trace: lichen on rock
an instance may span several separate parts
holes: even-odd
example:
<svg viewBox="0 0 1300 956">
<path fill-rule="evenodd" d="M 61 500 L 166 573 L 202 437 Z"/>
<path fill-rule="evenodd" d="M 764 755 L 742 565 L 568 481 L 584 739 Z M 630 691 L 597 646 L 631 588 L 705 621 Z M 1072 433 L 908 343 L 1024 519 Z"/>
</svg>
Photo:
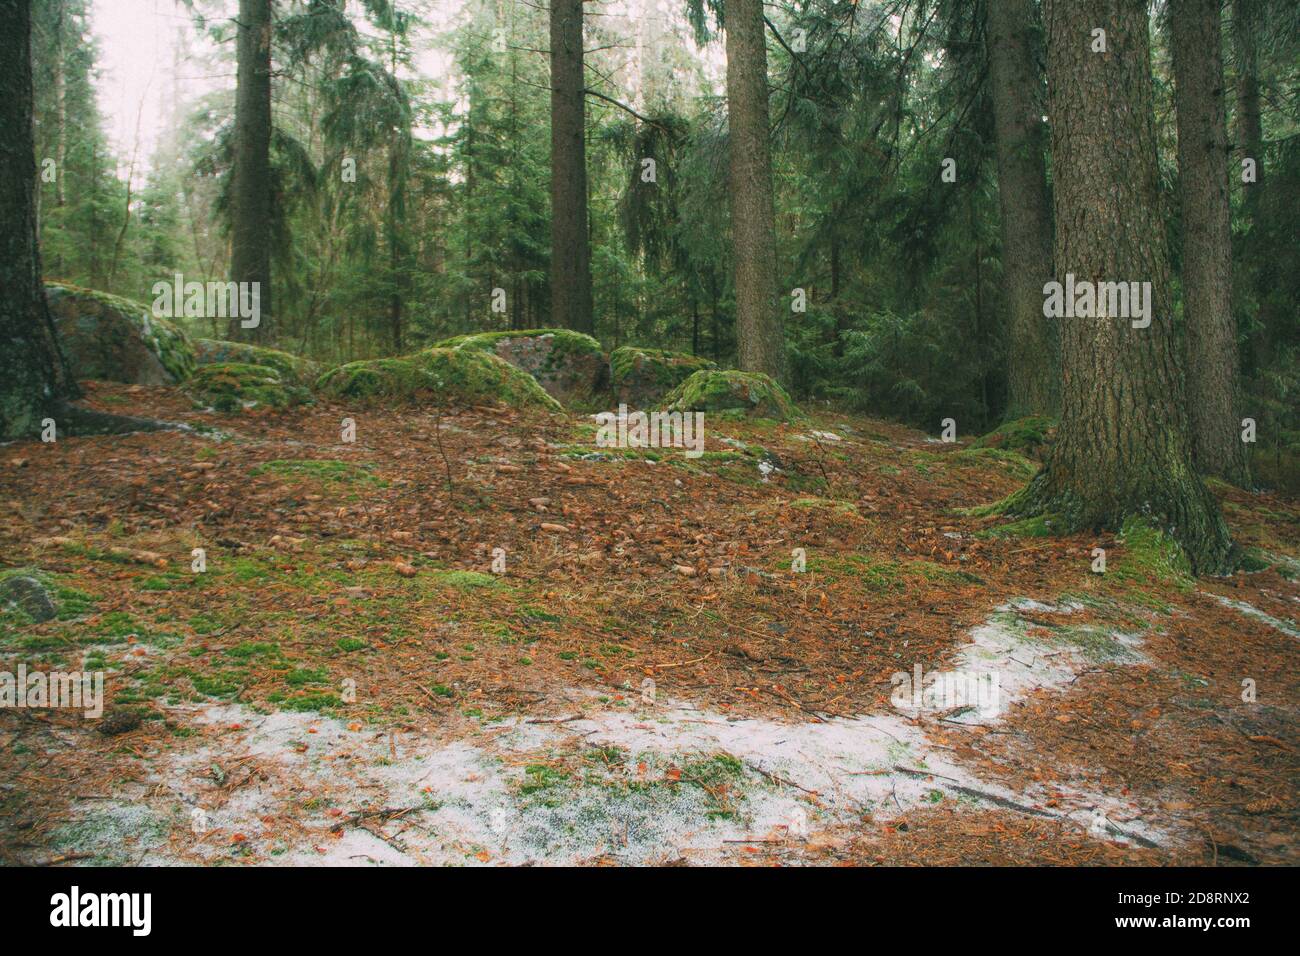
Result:
<svg viewBox="0 0 1300 956">
<path fill-rule="evenodd" d="M 309 386 L 322 372 L 321 366 L 315 362 L 281 350 L 245 343 L 200 338 L 192 340 L 198 365 L 234 363 L 265 366 L 275 369 L 283 379 L 298 385 Z"/>
<path fill-rule="evenodd" d="M 515 408 L 538 408 L 551 411 L 560 411 L 561 405 L 530 375 L 490 352 L 481 350 L 435 347 L 409 356 L 352 362 L 327 371 L 317 380 L 316 391 L 323 396 L 339 399 L 428 401 L 441 404 L 490 404 L 499 402 Z"/>
<path fill-rule="evenodd" d="M 567 404 L 591 401 L 606 388 L 608 381 L 608 367 L 599 342 L 589 335 L 565 329 L 537 329 L 488 332 L 457 336 L 437 343 L 435 347 L 492 353 L 531 375 L 553 397 Z"/>
<path fill-rule="evenodd" d="M 804 418 L 802 413 L 782 386 L 766 374 L 733 370 L 705 370 L 695 372 L 667 395 L 659 405 L 660 410 L 676 411 L 732 412 L 784 422 L 792 422 Z"/>
<path fill-rule="evenodd" d="M 629 346 L 614 349 L 610 356 L 611 386 L 619 403 L 635 408 L 651 407 L 696 371 L 717 369 L 716 364 L 707 359 L 686 353 Z"/>
<path fill-rule="evenodd" d="M 75 378 L 149 385 L 166 385 L 184 382 L 192 373 L 196 363 L 194 348 L 188 336 L 170 321 L 152 316 L 148 305 L 118 296 L 60 283 L 47 283 L 45 288 L 51 314 Z"/>
</svg>

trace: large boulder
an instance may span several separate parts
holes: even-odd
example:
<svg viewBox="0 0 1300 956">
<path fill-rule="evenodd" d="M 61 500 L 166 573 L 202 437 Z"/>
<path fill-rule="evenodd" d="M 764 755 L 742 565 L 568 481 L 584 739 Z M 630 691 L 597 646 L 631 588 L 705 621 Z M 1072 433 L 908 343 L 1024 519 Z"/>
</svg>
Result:
<svg viewBox="0 0 1300 956">
<path fill-rule="evenodd" d="M 719 413 L 734 413 L 786 422 L 795 421 L 805 417 L 781 385 L 765 374 L 728 370 L 702 370 L 694 373 L 667 395 L 658 408 L 667 411 L 697 411 Z"/>
<path fill-rule="evenodd" d="M 148 306 L 122 297 L 59 283 L 46 283 L 46 292 L 52 316 L 74 376 L 79 379 L 90 379 L 146 385 L 168 385 L 183 382 L 195 368 L 194 348 L 188 336 L 169 321 L 152 316 Z"/>
<path fill-rule="evenodd" d="M 716 364 L 707 359 L 685 353 L 628 346 L 613 350 L 610 356 L 611 385 L 618 402 L 633 408 L 650 408 L 674 388 L 697 371 L 717 369 Z"/>
<path fill-rule="evenodd" d="M 501 403 L 518 408 L 536 408 L 552 411 L 560 410 L 561 406 L 533 377 L 487 350 L 434 347 L 405 357 L 357 361 L 328 370 L 317 380 L 315 388 L 320 395 L 338 400 L 425 401 L 436 404 L 481 405 Z"/>
<path fill-rule="evenodd" d="M 310 386 L 323 370 L 318 363 L 280 350 L 246 343 L 198 338 L 193 340 L 197 364 L 202 365 L 230 363 L 265 366 L 275 369 L 283 379 L 299 385 Z"/>
<path fill-rule="evenodd" d="M 263 365 L 228 362 L 200 366 L 185 385 L 185 390 L 198 407 L 214 409 L 221 412 L 238 412 L 251 409 L 280 408 L 309 403 L 313 400 L 309 390 L 283 377 L 277 369 Z"/>
<path fill-rule="evenodd" d="M 434 347 L 484 351 L 492 353 L 528 373 L 552 396 L 564 403 L 589 402 L 601 394 L 608 383 L 608 367 L 599 342 L 591 336 L 565 329 L 539 329 L 479 333 L 459 336 L 437 343 Z"/>
</svg>

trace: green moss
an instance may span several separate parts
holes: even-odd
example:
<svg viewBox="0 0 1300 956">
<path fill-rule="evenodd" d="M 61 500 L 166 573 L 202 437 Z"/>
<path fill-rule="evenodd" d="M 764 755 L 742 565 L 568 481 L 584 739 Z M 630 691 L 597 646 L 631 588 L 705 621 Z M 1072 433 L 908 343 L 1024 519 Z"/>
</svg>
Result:
<svg viewBox="0 0 1300 956">
<path fill-rule="evenodd" d="M 270 367 L 278 372 L 283 380 L 307 387 L 318 377 L 321 371 L 319 364 L 277 349 L 244 343 L 207 339 L 197 339 L 193 342 L 198 365 L 203 365 L 232 363 Z"/>
<path fill-rule="evenodd" d="M 625 346 L 614 350 L 610 356 L 611 385 L 619 401 L 638 407 L 656 402 L 697 371 L 717 369 L 717 364 L 707 359 L 681 352 Z"/>
<path fill-rule="evenodd" d="M 111 294 L 60 283 L 46 283 L 46 295 L 75 377 L 143 384 L 166 384 L 183 382 L 191 375 L 196 365 L 195 349 L 189 337 L 179 328 L 166 319 L 154 317 L 150 308 L 142 303 Z"/>
<path fill-rule="evenodd" d="M 1004 423 L 996 429 L 979 438 L 972 443 L 971 448 L 1003 449 L 1031 456 L 1039 455 L 1051 441 L 1058 423 L 1053 419 L 1041 416 L 1031 416 Z"/>
<path fill-rule="evenodd" d="M 479 572 L 458 570 L 435 570 L 431 576 L 433 581 L 436 585 L 463 591 L 467 591 L 485 588 L 496 588 L 500 586 L 498 578 L 492 575 Z"/>
<path fill-rule="evenodd" d="M 815 509 L 820 510 L 824 509 L 830 511 L 834 516 L 843 517 L 861 517 L 858 507 L 852 502 L 816 497 L 806 497 L 792 500 L 789 507 L 811 510 Z"/>
<path fill-rule="evenodd" d="M 368 484 L 383 484 L 372 472 L 372 466 L 328 459 L 278 459 L 262 463 L 252 468 L 248 474 L 255 476 L 270 474 L 286 479 L 308 479 L 327 484 L 359 483 Z"/>
<path fill-rule="evenodd" d="M 602 394 L 608 378 L 608 366 L 598 341 L 588 335 L 564 329 L 532 329 L 480 333 L 454 337 L 438 344 L 437 348 L 452 348 L 459 352 L 478 352 L 498 357 L 532 376 L 547 393 L 566 403 L 589 404 Z"/>
<path fill-rule="evenodd" d="M 279 709 L 283 711 L 326 713 L 342 706 L 342 701 L 337 695 L 323 692 L 313 692 L 285 699 L 279 703 Z"/>
<path fill-rule="evenodd" d="M 1000 465 L 1014 477 L 1026 480 L 1038 472 L 1040 466 L 1018 452 L 992 447 L 971 447 L 954 453 L 948 457 L 954 462 L 964 465 Z"/>
<path fill-rule="evenodd" d="M 794 422 L 804 417 L 782 386 L 765 374 L 728 370 L 701 370 L 694 373 L 667 395 L 658 407 L 668 411 L 738 412 L 748 417 L 766 418 L 781 422 Z"/>
<path fill-rule="evenodd" d="M 434 348 L 463 348 L 473 350 L 495 351 L 499 344 L 513 340 L 549 336 L 551 340 L 548 359 L 552 362 L 579 355 L 601 354 L 601 347 L 598 341 L 590 335 L 562 328 L 511 330 L 460 335 L 435 343 Z"/>
<path fill-rule="evenodd" d="M 977 533 L 976 537 L 1049 537 L 1059 532 L 1054 527 L 1058 519 L 1051 515 L 1036 515 L 993 528 L 986 529 Z"/>
<path fill-rule="evenodd" d="M 288 382 L 273 367 L 229 362 L 201 366 L 186 384 L 185 389 L 197 407 L 210 407 L 220 412 L 231 413 L 251 408 L 280 408 L 312 402 L 311 395 L 305 388 Z"/>
<path fill-rule="evenodd" d="M 327 371 L 317 380 L 316 389 L 321 394 L 335 399 L 416 400 L 427 395 L 440 402 L 456 404 L 479 404 L 499 402 L 518 408 L 539 408 L 552 411 L 560 410 L 560 404 L 544 391 L 532 377 L 489 352 L 436 347 L 407 357 L 353 362 Z"/>
<path fill-rule="evenodd" d="M 984 584 L 983 579 L 964 571 L 949 568 L 923 559 L 896 560 L 890 559 L 880 560 L 865 554 L 846 554 L 808 558 L 807 571 L 837 579 L 855 579 L 869 592 L 888 593 L 904 590 L 910 577 L 915 584 L 916 579 L 941 585 Z M 786 569 L 790 566 L 787 560 L 780 565 Z"/>
<path fill-rule="evenodd" d="M 1174 587 L 1184 591 L 1193 585 L 1190 565 L 1183 550 L 1175 539 L 1147 519 L 1131 517 L 1125 520 L 1118 538 L 1124 547 L 1124 554 L 1108 562 L 1107 576 L 1110 580 L 1137 586 Z"/>
</svg>

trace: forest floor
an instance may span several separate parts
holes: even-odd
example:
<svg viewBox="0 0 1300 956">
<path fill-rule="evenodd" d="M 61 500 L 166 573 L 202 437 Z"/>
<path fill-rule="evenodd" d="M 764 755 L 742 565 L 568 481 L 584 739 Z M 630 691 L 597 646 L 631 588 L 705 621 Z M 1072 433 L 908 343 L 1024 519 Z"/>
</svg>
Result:
<svg viewBox="0 0 1300 956">
<path fill-rule="evenodd" d="M 196 412 L 175 389 L 89 384 L 89 405 L 187 422 L 202 428 L 0 447 L 0 565 L 42 569 L 63 603 L 59 619 L 16 627 L 0 614 L 0 669 L 107 671 L 107 718 L 96 721 L 65 710 L 0 709 L 0 862 L 263 864 L 277 863 L 908 864 L 1298 864 L 1300 681 L 1300 500 L 1216 487 L 1236 540 L 1271 555 L 1270 569 L 1194 581 L 1167 565 L 1151 542 L 1095 535 L 1040 537 L 1041 527 L 967 513 L 1020 487 L 1034 466 L 1010 452 L 939 443 L 902 426 L 826 411 L 797 426 L 707 418 L 706 454 L 691 460 L 678 449 L 596 449 L 591 419 L 483 409 L 362 411 L 331 405 L 229 416 Z M 999 708 L 900 709 L 891 702 L 892 674 L 987 671 L 999 675 Z M 356 443 L 340 442 L 342 418 L 356 419 Z M 206 572 L 191 571 L 191 549 L 206 549 Z M 1091 571 L 1095 547 L 1107 549 L 1107 572 Z M 491 573 L 496 548 L 505 550 L 505 574 Z M 796 548 L 807 552 L 803 574 L 790 567 Z"/>
</svg>

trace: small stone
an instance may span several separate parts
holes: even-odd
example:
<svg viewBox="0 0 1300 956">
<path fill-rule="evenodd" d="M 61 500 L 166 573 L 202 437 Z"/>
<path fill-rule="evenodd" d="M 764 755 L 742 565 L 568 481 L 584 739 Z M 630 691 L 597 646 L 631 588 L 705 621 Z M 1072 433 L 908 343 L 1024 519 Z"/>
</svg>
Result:
<svg viewBox="0 0 1300 956">
<path fill-rule="evenodd" d="M 107 736 L 114 736 L 126 733 L 137 729 L 142 722 L 139 714 L 133 711 L 125 710 L 116 710 L 108 713 L 98 721 L 97 731 Z"/>
<path fill-rule="evenodd" d="M 9 606 L 17 606 L 36 622 L 40 623 L 56 618 L 58 611 L 57 605 L 47 589 L 36 577 L 25 575 L 14 575 L 0 582 L 0 603 Z"/>
</svg>

